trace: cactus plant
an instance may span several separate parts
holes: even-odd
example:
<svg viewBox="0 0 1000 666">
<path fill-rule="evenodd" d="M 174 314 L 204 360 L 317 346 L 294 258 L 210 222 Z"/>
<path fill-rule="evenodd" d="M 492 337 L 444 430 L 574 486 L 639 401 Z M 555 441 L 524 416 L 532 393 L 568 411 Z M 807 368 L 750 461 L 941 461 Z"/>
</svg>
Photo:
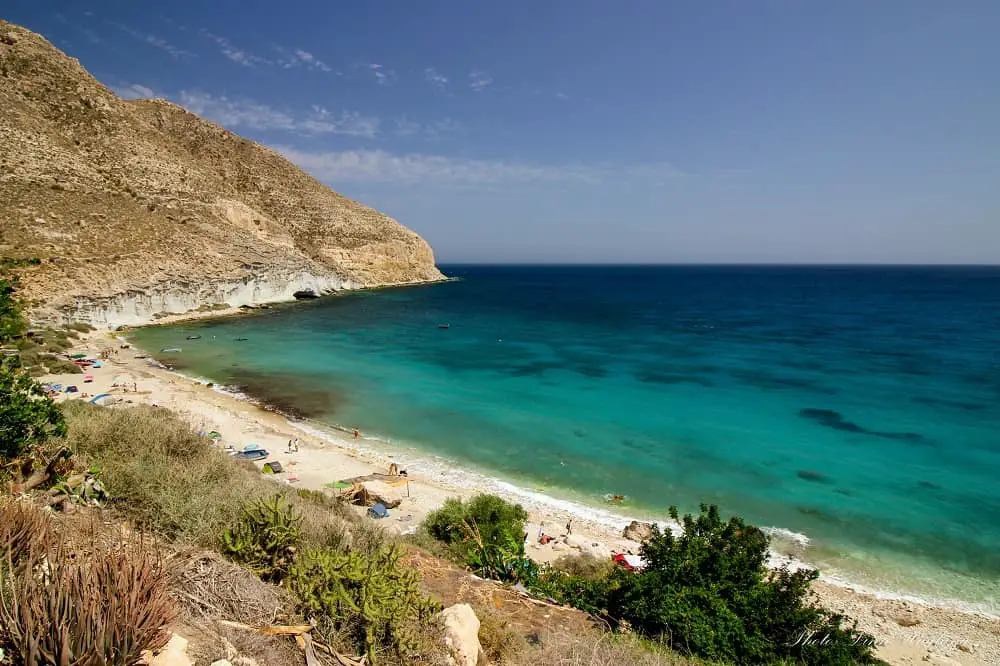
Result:
<svg viewBox="0 0 1000 666">
<path fill-rule="evenodd" d="M 395 547 L 386 547 L 369 556 L 356 552 L 342 553 L 328 548 L 310 549 L 293 564 L 288 577 L 289 589 L 299 597 L 301 611 L 316 620 L 321 631 L 348 636 L 354 649 L 362 649 L 372 664 L 376 663 L 379 651 L 388 650 L 400 654 L 413 647 L 413 629 L 440 610 L 440 605 L 425 597 L 419 590 L 416 572 L 399 564 L 399 550 Z"/>
<path fill-rule="evenodd" d="M 245 566 L 266 581 L 279 582 L 285 577 L 292 563 L 301 538 L 302 517 L 290 506 L 280 494 L 267 499 L 260 499 L 245 507 L 236 526 L 223 534 L 221 538 L 221 549 L 224 555 Z"/>
</svg>

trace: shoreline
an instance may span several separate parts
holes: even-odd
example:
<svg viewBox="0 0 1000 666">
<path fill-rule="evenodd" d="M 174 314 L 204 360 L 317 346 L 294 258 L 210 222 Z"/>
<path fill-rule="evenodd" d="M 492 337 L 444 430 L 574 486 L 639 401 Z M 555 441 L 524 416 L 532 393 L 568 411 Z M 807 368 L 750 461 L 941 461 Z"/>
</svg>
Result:
<svg viewBox="0 0 1000 666">
<path fill-rule="evenodd" d="M 621 528 L 634 518 L 525 488 L 414 449 L 384 451 L 393 444 L 371 439 L 354 440 L 350 433 L 325 424 L 292 420 L 247 396 L 234 394 L 175 371 L 153 366 L 138 348 L 118 349 L 120 341 L 97 332 L 76 346 L 94 354 L 110 348 L 119 351 L 103 368 L 87 372 L 94 375 L 94 384 L 82 384 L 83 375 L 63 375 L 45 379 L 61 383 L 72 382 L 91 395 L 107 392 L 115 375 L 130 374 L 142 393 L 116 394 L 119 399 L 160 405 L 172 409 L 199 431 L 218 430 L 226 443 L 238 449 L 252 442 L 270 450 L 286 469 L 278 478 L 297 477 L 297 486 L 321 491 L 327 482 L 384 471 L 391 462 L 410 467 L 404 503 L 385 522 L 387 528 L 405 535 L 448 497 L 469 497 L 478 492 L 493 492 L 524 505 L 529 511 L 528 534 L 536 534 L 540 527 L 556 538 L 546 547 L 533 542 L 526 551 L 530 558 L 547 563 L 563 555 L 590 552 L 603 558 L 613 550 L 637 552 L 638 544 L 621 538 Z M 818 601 L 831 610 L 848 614 L 883 643 L 878 654 L 892 664 L 931 663 L 981 666 L 1000 662 L 1000 620 L 973 610 L 937 605 L 932 601 L 885 593 L 874 593 L 844 582 L 819 580 L 812 587 Z M 299 453 L 284 453 L 288 440 L 300 439 Z M 572 519 L 572 535 L 566 535 L 565 524 Z M 203 315 L 227 316 L 216 310 Z"/>
<path fill-rule="evenodd" d="M 381 291 L 388 289 L 398 289 L 415 288 L 460 281 L 464 278 L 446 276 L 440 279 L 404 282 L 365 287 L 346 288 L 321 294 L 314 298 L 304 299 L 295 298 L 263 301 L 253 304 L 245 304 L 216 309 L 192 310 L 180 313 L 171 313 L 144 323 L 129 325 L 124 324 L 116 326 L 109 325 L 102 327 L 91 324 L 100 332 L 120 335 L 132 329 L 165 326 L 184 322 L 234 318 L 242 316 L 250 316 L 266 310 L 282 307 L 287 307 L 300 302 L 315 301 L 333 297 L 341 297 L 353 294 Z"/>
</svg>

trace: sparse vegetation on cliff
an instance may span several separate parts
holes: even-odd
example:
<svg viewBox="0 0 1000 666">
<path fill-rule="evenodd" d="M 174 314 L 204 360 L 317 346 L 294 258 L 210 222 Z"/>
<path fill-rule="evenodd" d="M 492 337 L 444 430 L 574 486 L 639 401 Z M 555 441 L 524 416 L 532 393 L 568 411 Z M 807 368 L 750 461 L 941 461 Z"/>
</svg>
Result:
<svg viewBox="0 0 1000 666">
<path fill-rule="evenodd" d="M 0 184 L 0 215 L 4 220 L 2 243 L 42 258 L 25 276 L 25 295 L 37 312 L 56 318 L 77 310 L 78 298 L 96 308 L 131 297 L 146 309 L 144 320 L 169 303 L 186 302 L 192 310 L 216 303 L 250 281 L 276 294 L 346 284 L 361 287 L 442 279 L 430 248 L 422 238 L 386 215 L 330 190 L 274 151 L 236 135 L 166 100 L 121 100 L 40 35 L 0 19 L 0 115 L 0 160 L 5 168 Z M 227 288 L 212 294 L 214 284 L 225 284 Z"/>
</svg>

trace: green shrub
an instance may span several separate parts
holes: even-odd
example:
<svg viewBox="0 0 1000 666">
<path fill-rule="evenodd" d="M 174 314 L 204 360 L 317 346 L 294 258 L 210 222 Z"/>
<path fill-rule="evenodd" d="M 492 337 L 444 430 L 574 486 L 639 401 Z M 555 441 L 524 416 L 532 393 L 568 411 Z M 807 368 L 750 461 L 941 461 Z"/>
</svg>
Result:
<svg viewBox="0 0 1000 666">
<path fill-rule="evenodd" d="M 287 577 L 288 587 L 299 598 L 301 611 L 316 621 L 318 632 L 330 643 L 347 643 L 349 648 L 364 652 L 372 664 L 387 653 L 400 656 L 414 647 L 421 624 L 426 624 L 441 607 L 420 593 L 416 572 L 399 564 L 399 551 L 393 546 L 367 555 L 353 551 L 345 553 L 326 548 L 309 549 L 296 559 Z"/>
<path fill-rule="evenodd" d="M 230 559 L 245 566 L 264 580 L 270 582 L 280 582 L 287 573 L 302 538 L 302 517 L 289 506 L 281 495 L 275 495 L 267 499 L 259 499 L 245 507 L 236 526 L 224 532 L 221 538 L 221 552 Z"/>
<path fill-rule="evenodd" d="M 15 290 L 12 282 L 7 279 L 0 279 L 0 344 L 21 335 L 27 330 L 27 322 L 23 314 L 24 310 L 23 305 L 14 295 Z"/>
<path fill-rule="evenodd" d="M 526 511 L 519 505 L 512 504 L 494 495 L 477 495 L 467 503 L 457 498 L 448 499 L 440 509 L 429 514 L 421 528 L 432 537 L 446 545 L 451 556 L 464 563 L 481 576 L 504 581 L 528 582 L 536 576 L 537 568 L 532 561 L 525 556 L 524 550 Z"/>
<path fill-rule="evenodd" d="M 93 331 L 96 329 L 91 325 L 84 322 L 73 322 L 65 327 L 69 330 L 74 331 L 82 333 L 88 333 Z"/>
<path fill-rule="evenodd" d="M 41 386 L 18 366 L 16 359 L 6 358 L 0 360 L 0 462 L 5 465 L 13 460 L 31 455 L 37 447 L 52 437 L 65 434 L 66 427 L 62 412 L 44 392 Z"/>
<path fill-rule="evenodd" d="M 655 530 L 653 537 L 644 543 L 641 552 L 647 566 L 638 574 L 619 569 L 606 579 L 606 599 L 604 605 L 609 616 L 620 622 L 625 622 L 645 636 L 661 640 L 682 653 L 739 664 L 763 664 L 783 661 L 819 666 L 882 663 L 872 656 L 873 637 L 842 626 L 846 618 L 807 604 L 808 585 L 819 575 L 815 570 L 767 571 L 766 562 L 769 540 L 761 530 L 734 516 L 723 522 L 716 506 L 702 506 L 700 516 L 683 516 L 681 535 Z M 827 639 L 822 643 L 801 645 L 800 637 L 809 630 Z M 592 586 L 581 595 L 587 603 L 594 603 Z M 678 521 L 677 509 L 671 508 L 671 516 Z"/>
<path fill-rule="evenodd" d="M 47 358 L 42 361 L 45 368 L 49 374 L 83 374 L 82 368 L 74 363 L 63 359 L 53 358 Z"/>
<path fill-rule="evenodd" d="M 512 504 L 495 495 L 482 494 L 474 497 L 467 503 L 458 498 L 448 499 L 441 508 L 428 515 L 424 523 L 429 533 L 435 538 L 449 545 L 467 543 L 472 537 L 470 532 L 473 526 L 477 529 L 483 542 L 489 544 L 502 544 L 513 540 L 524 541 L 524 530 L 527 514 L 521 505 Z"/>
</svg>

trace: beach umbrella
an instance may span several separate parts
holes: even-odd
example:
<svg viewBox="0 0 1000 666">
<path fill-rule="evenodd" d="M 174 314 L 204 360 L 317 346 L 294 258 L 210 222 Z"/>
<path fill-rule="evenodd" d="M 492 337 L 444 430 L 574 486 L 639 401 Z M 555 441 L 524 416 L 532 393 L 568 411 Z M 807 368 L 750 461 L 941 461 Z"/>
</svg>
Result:
<svg viewBox="0 0 1000 666">
<path fill-rule="evenodd" d="M 98 400 L 102 400 L 101 399 L 106 397 L 110 397 L 111 394 L 107 393 L 102 393 L 92 398 L 89 402 L 92 403 L 96 404 Z"/>
</svg>

